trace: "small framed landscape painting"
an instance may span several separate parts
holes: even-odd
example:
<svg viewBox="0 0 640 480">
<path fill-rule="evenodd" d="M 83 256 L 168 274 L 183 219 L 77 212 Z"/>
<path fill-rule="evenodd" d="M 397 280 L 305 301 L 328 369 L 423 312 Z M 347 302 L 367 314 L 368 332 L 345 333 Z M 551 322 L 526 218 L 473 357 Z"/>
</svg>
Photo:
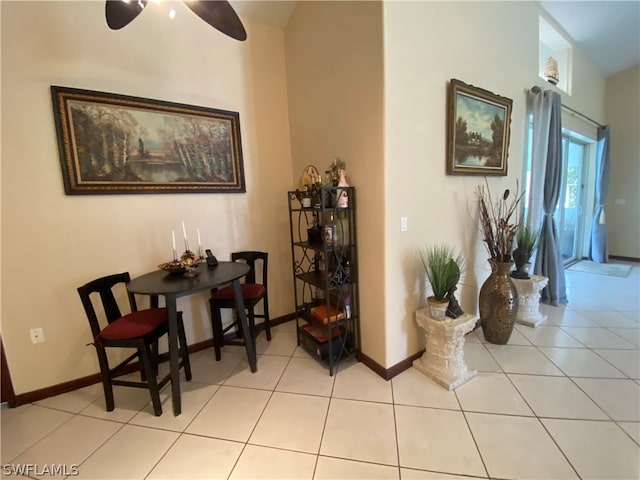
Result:
<svg viewBox="0 0 640 480">
<path fill-rule="evenodd" d="M 507 164 L 512 104 L 512 100 L 473 86 L 453 78 L 449 85 L 447 133 L 447 174 L 507 175 Z"/>
</svg>

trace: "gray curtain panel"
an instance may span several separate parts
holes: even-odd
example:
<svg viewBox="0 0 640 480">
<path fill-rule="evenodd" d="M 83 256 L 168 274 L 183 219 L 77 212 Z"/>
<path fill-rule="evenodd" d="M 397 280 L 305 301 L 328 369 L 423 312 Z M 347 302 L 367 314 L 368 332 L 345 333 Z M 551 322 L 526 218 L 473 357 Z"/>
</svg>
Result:
<svg viewBox="0 0 640 480">
<path fill-rule="evenodd" d="M 551 105 L 551 116 L 549 126 L 549 134 L 544 184 L 543 189 L 543 208 L 544 214 L 541 226 L 541 236 L 534 268 L 535 274 L 544 276 L 549 279 L 548 285 L 542 290 L 541 302 L 556 306 L 567 303 L 565 275 L 558 233 L 553 214 L 559 198 L 562 176 L 562 143 L 561 120 L 561 96 L 554 92 L 547 91 L 544 95 L 550 95 L 552 99 Z"/>
<path fill-rule="evenodd" d="M 526 226 L 535 231 L 539 230 L 541 226 L 543 207 L 543 189 L 546 167 L 546 161 L 548 149 L 549 129 L 551 119 L 552 91 L 543 92 L 539 87 L 535 86 L 527 93 L 528 108 L 532 118 L 531 156 L 532 154 L 531 165 L 530 184 L 527 192 L 528 200 L 527 218 L 525 220 Z M 534 265 L 535 256 L 530 259 Z"/>
<path fill-rule="evenodd" d="M 607 227 L 604 208 L 607 198 L 610 179 L 610 126 L 602 126 L 598 128 L 598 141 L 596 163 L 595 196 L 595 200 L 596 204 L 592 221 L 590 236 L 589 257 L 592 261 L 599 263 L 606 263 L 608 258 Z"/>
</svg>

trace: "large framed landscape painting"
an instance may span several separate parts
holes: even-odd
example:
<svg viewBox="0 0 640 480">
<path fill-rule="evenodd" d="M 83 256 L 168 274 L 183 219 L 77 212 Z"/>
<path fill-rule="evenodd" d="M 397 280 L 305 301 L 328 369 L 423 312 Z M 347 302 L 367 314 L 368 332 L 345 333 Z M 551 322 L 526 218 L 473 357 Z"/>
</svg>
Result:
<svg viewBox="0 0 640 480">
<path fill-rule="evenodd" d="M 507 164 L 512 104 L 512 100 L 492 93 L 486 90 L 469 85 L 457 79 L 452 79 L 449 86 L 447 144 L 447 174 L 507 175 Z"/>
<path fill-rule="evenodd" d="M 53 105 L 65 191 L 66 195 L 146 193 L 206 193 L 211 192 L 232 193 L 245 192 L 242 150 L 238 112 L 234 112 L 108 93 L 55 86 L 51 86 Z"/>
</svg>

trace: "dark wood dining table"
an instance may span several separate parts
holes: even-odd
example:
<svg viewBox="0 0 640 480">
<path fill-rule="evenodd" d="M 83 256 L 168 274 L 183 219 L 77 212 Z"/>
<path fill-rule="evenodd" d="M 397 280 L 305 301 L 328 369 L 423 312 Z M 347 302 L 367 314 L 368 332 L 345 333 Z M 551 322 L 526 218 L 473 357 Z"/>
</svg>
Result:
<svg viewBox="0 0 640 480">
<path fill-rule="evenodd" d="M 205 262 L 197 266 L 196 275 L 189 277 L 172 274 L 162 270 L 153 271 L 133 279 L 127 286 L 128 291 L 137 294 L 163 296 L 169 316 L 169 348 L 173 412 L 176 417 L 181 414 L 181 401 L 179 375 L 179 354 L 177 328 L 177 298 L 208 290 L 226 284 L 232 284 L 238 318 L 240 322 L 245 342 L 248 360 L 251 372 L 257 372 L 257 363 L 255 346 L 246 315 L 240 284 L 240 280 L 249 272 L 250 268 L 246 263 L 237 262 L 219 261 L 217 266 L 209 268 Z"/>
</svg>

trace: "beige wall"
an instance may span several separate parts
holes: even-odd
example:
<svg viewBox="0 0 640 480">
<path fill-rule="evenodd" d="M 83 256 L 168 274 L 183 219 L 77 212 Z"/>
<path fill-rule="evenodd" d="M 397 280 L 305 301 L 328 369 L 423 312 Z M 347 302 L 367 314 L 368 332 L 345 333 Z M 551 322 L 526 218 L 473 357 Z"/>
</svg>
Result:
<svg viewBox="0 0 640 480">
<path fill-rule="evenodd" d="M 415 309 L 424 306 L 424 277 L 417 249 L 427 242 L 448 242 L 465 252 L 469 269 L 460 291 L 463 308 L 476 312 L 478 287 L 488 275 L 485 250 L 478 237 L 474 191 L 481 179 L 477 177 L 445 175 L 447 82 L 453 77 L 513 99 L 508 178 L 489 178 L 491 186 L 497 189 L 513 188 L 522 175 L 525 141 L 525 90 L 534 85 L 555 89 L 537 76 L 539 7 L 534 2 L 401 2 L 383 2 L 383 47 L 379 58 L 377 2 L 307 2 L 298 4 L 286 31 L 287 68 L 294 175 L 310 162 L 322 168 L 336 155 L 347 161 L 351 183 L 358 188 L 363 352 L 387 368 L 419 351 L 424 344 L 413 319 Z M 562 94 L 564 103 L 599 120 L 604 116 L 604 78 L 576 51 L 574 58 L 573 96 Z M 400 233 L 400 220 L 404 216 L 408 217 L 409 232 Z M 378 88 L 383 88 L 384 106 L 378 106 Z M 363 138 L 370 149 L 362 159 Z M 383 82 L 378 78 L 381 66 L 385 69 Z M 382 122 L 383 140 L 377 136 Z M 383 158 L 374 148 L 384 148 Z M 364 112 L 358 121 L 358 108 Z"/>
<path fill-rule="evenodd" d="M 606 121 L 611 127 L 611 179 L 608 197 L 605 208 L 607 216 L 609 238 L 609 254 L 640 259 L 640 91 L 640 64 L 606 79 Z"/>
<path fill-rule="evenodd" d="M 171 256 L 171 229 L 178 233 L 182 219 L 194 237 L 196 227 L 200 227 L 203 244 L 225 260 L 235 249 L 263 249 L 270 252 L 270 314 L 275 317 L 292 311 L 291 279 L 285 192 L 292 183 L 284 55 L 284 35 L 282 30 L 245 21 L 250 40 L 240 43 L 219 33 L 195 16 L 182 2 L 175 4 L 178 16 L 171 22 L 153 5 L 122 31 L 109 31 L 104 20 L 104 2 L 2 2 L 2 335 L 16 393 L 24 393 L 97 372 L 94 348 L 84 346 L 92 338 L 75 288 L 89 280 L 104 274 L 127 270 L 134 276 L 154 269 Z M 175 194 L 91 196 L 64 196 L 49 88 L 52 84 L 158 99 L 240 112 L 247 194 Z M 185 311 L 187 334 L 191 343 L 212 337 L 206 294 L 179 299 L 178 307 Z M 35 345 L 30 342 L 29 329 L 42 326 L 47 342 Z"/>
<path fill-rule="evenodd" d="M 225 259 L 232 250 L 247 247 L 268 249 L 272 255 L 270 303 L 274 317 L 293 311 L 285 191 L 296 187 L 303 167 L 311 163 L 323 170 L 336 155 L 346 161 L 350 183 L 357 186 L 363 352 L 385 367 L 391 367 L 425 346 L 412 317 L 424 304 L 424 277 L 417 250 L 427 242 L 449 242 L 466 253 L 468 269 L 459 293 L 464 310 L 475 313 L 478 287 L 488 275 L 485 250 L 478 237 L 474 191 L 481 178 L 445 175 L 447 83 L 453 77 L 513 99 L 508 177 L 489 178 L 492 189 L 513 188 L 523 169 L 526 89 L 535 84 L 554 89 L 537 77 L 538 6 L 533 2 L 300 2 L 285 32 L 245 20 L 250 39 L 243 44 L 222 36 L 181 6 L 168 34 L 157 26 L 166 20 L 150 8 L 124 30 L 115 33 L 105 28 L 102 2 L 5 2 L 0 2 L 2 27 L 2 332 L 17 394 L 97 372 L 88 331 L 75 288 L 87 280 L 107 272 L 129 270 L 134 276 L 154 268 L 170 254 L 170 233 L 183 220 L 193 229 L 200 226 L 204 243 Z M 240 111 L 248 194 L 162 195 L 64 196 L 48 89 L 51 83 Z M 575 69 L 573 96 L 562 95 L 564 103 L 604 123 L 605 80 L 579 53 L 574 58 Z M 199 296 L 178 300 L 190 320 L 187 325 L 190 342 L 211 337 L 205 298 Z M 28 329 L 43 326 L 47 342 L 31 345 Z M 408 217 L 409 232 L 399 233 L 401 216 Z"/>
<path fill-rule="evenodd" d="M 296 180 L 306 165 L 313 164 L 323 173 L 336 156 L 346 162 L 349 183 L 356 187 L 362 345 L 362 352 L 385 366 L 385 299 L 384 230 L 385 226 L 384 195 L 383 64 L 382 4 L 378 2 L 299 2 L 286 28 L 286 56 L 293 167 L 293 175 Z"/>
<path fill-rule="evenodd" d="M 460 289 L 461 305 L 468 312 L 477 314 L 477 299 L 479 287 L 488 275 L 487 254 L 478 234 L 475 189 L 484 179 L 472 176 L 446 176 L 445 171 L 446 145 L 446 106 L 448 80 L 455 78 L 513 99 L 509 153 L 508 176 L 488 178 L 490 187 L 496 191 L 513 188 L 522 175 L 525 144 L 526 116 L 525 90 L 534 85 L 554 89 L 537 76 L 538 48 L 538 5 L 533 2 L 389 2 L 384 4 L 385 66 L 385 209 L 386 319 L 386 366 L 393 365 L 424 348 L 424 338 L 415 326 L 414 311 L 424 306 L 425 277 L 418 255 L 419 248 L 426 243 L 448 243 L 460 249 L 467 256 L 467 270 Z M 572 97 L 563 94 L 563 102 L 598 119 L 603 119 L 604 79 L 578 52 L 574 58 L 575 77 Z M 402 215 L 408 217 L 409 232 L 401 233 L 399 226 Z"/>
</svg>

